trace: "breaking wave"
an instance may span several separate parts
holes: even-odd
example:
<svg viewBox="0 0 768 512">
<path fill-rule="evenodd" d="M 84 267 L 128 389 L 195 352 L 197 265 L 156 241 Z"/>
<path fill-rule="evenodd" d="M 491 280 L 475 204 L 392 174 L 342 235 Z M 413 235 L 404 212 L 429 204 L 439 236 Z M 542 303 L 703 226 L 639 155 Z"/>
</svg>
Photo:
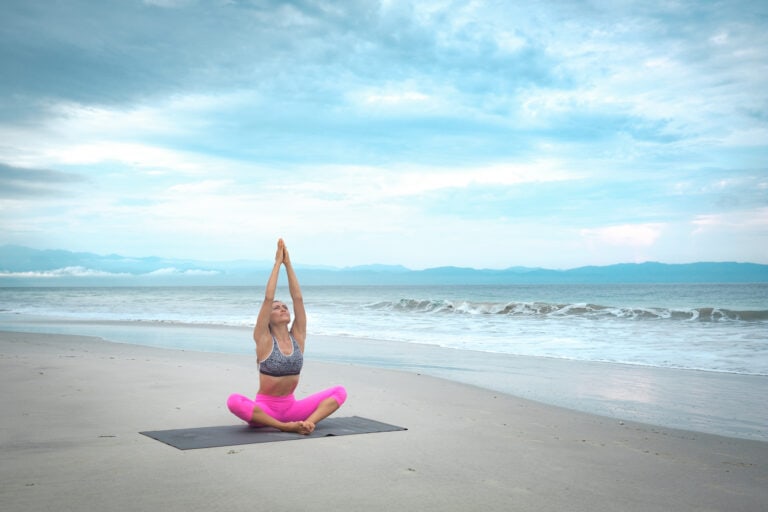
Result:
<svg viewBox="0 0 768 512">
<path fill-rule="evenodd" d="M 619 307 L 585 303 L 564 304 L 540 302 L 509 302 L 503 303 L 439 300 L 411 299 L 402 299 L 398 301 L 383 301 L 367 305 L 368 309 L 407 313 L 459 314 L 480 315 L 498 315 L 532 317 L 563 317 L 570 316 L 589 317 L 597 319 L 610 318 L 637 320 L 673 320 L 710 322 L 729 321 L 759 322 L 768 320 L 768 310 L 737 310 L 714 307 L 707 307 L 679 309 L 658 307 Z"/>
</svg>

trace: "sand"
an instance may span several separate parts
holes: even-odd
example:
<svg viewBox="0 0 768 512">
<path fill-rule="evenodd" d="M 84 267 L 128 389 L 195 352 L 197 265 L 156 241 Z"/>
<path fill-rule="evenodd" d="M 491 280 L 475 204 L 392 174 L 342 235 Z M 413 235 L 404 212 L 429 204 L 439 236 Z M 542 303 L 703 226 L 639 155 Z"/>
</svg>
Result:
<svg viewBox="0 0 768 512">
<path fill-rule="evenodd" d="M 768 503 L 768 443 L 670 429 L 576 412 L 424 375 L 343 364 L 308 362 L 297 395 L 337 384 L 345 384 L 350 398 L 337 415 L 356 415 L 407 427 L 407 431 L 181 451 L 144 436 L 139 431 L 233 424 L 240 422 L 224 407 L 229 393 L 255 394 L 257 377 L 253 357 L 160 349 L 112 343 L 89 337 L 0 332 L 0 367 L 2 415 L 0 421 L 0 511 L 172 511 L 208 510 L 247 511 L 359 510 L 702 511 L 762 511 Z"/>
</svg>

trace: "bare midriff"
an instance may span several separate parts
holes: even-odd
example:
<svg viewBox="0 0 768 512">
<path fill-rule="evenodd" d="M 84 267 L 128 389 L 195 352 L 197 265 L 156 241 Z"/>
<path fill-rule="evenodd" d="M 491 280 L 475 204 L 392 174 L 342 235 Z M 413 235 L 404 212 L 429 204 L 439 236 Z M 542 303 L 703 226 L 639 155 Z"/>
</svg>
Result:
<svg viewBox="0 0 768 512">
<path fill-rule="evenodd" d="M 260 387 L 258 393 L 271 396 L 286 396 L 292 394 L 298 385 L 299 381 L 299 375 L 288 375 L 279 377 L 260 374 Z"/>
</svg>

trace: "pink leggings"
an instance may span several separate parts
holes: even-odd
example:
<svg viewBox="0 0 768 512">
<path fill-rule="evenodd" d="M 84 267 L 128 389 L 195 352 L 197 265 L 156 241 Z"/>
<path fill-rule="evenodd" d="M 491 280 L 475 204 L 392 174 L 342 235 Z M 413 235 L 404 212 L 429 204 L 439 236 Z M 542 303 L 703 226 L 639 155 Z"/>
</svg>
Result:
<svg viewBox="0 0 768 512">
<path fill-rule="evenodd" d="M 297 401 L 293 394 L 285 396 L 274 396 L 259 394 L 252 400 L 242 395 L 236 394 L 230 395 L 227 401 L 227 405 L 230 411 L 241 419 L 254 426 L 259 426 L 251 421 L 253 410 L 257 406 L 268 415 L 282 422 L 304 421 L 317 409 L 321 402 L 328 398 L 334 398 L 340 407 L 345 401 L 347 396 L 345 388 L 341 386 L 335 386 Z"/>
</svg>

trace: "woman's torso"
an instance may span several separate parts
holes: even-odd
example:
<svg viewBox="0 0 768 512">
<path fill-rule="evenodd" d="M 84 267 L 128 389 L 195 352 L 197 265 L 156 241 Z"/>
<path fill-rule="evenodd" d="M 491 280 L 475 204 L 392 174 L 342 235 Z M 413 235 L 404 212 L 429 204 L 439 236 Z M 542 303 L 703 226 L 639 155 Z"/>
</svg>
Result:
<svg viewBox="0 0 768 512">
<path fill-rule="evenodd" d="M 260 384 L 259 393 L 274 396 L 283 396 L 292 394 L 298 384 L 303 363 L 303 354 L 295 338 L 291 334 L 290 339 L 290 348 L 281 346 L 276 337 L 272 336 L 272 345 L 268 354 L 262 358 L 256 358 L 259 365 Z"/>
</svg>

